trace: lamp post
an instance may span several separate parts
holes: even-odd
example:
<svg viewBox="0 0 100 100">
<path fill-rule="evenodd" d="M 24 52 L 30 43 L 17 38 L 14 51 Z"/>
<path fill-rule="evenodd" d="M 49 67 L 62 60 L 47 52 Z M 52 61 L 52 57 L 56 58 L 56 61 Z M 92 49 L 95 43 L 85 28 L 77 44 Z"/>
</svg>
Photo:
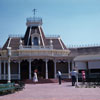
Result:
<svg viewBox="0 0 100 100">
<path fill-rule="evenodd" d="M 11 74 L 10 67 L 10 63 L 11 51 L 11 47 L 7 47 L 7 49 L 8 53 L 7 51 L 8 59 L 8 83 L 12 82 L 11 81 Z"/>
<path fill-rule="evenodd" d="M 75 64 L 75 70 L 77 71 L 76 82 L 76 86 L 78 86 L 78 66 L 79 65 Z"/>
</svg>

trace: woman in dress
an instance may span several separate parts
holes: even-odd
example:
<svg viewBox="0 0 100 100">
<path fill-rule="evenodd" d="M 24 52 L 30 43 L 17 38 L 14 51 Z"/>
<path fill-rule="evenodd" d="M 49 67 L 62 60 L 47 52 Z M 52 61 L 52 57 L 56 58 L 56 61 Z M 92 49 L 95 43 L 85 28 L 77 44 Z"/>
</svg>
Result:
<svg viewBox="0 0 100 100">
<path fill-rule="evenodd" d="M 34 70 L 33 82 L 38 82 L 37 72 L 37 68 L 36 70 Z"/>
</svg>

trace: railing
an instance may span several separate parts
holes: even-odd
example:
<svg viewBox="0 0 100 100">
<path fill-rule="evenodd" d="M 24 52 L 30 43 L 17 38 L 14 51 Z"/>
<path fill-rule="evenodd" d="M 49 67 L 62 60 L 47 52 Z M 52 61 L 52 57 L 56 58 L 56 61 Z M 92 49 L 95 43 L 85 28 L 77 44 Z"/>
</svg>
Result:
<svg viewBox="0 0 100 100">
<path fill-rule="evenodd" d="M 65 51 L 61 50 L 63 51 L 59 50 L 58 51 L 56 50 L 33 50 L 35 51 L 31 50 L 26 50 L 24 51 L 20 51 L 19 56 L 67 56 L 68 55 L 68 51 Z"/>
<path fill-rule="evenodd" d="M 12 50 L 11 52 L 11 56 L 19 56 L 19 52 L 16 50 Z M 3 57 L 7 57 L 8 53 L 7 55 L 7 50 L 4 50 L 0 52 L 1 56 Z"/>
<path fill-rule="evenodd" d="M 82 48 L 95 47 L 100 47 L 100 44 L 98 43 L 96 44 L 88 44 L 76 45 L 68 45 L 65 47 L 72 48 Z"/>
<path fill-rule="evenodd" d="M 61 36 L 59 35 L 46 35 L 46 38 L 50 38 L 48 39 L 52 38 L 50 39 L 55 38 L 59 38 Z"/>
<path fill-rule="evenodd" d="M 67 57 L 70 51 L 68 50 L 58 50 L 52 49 L 49 47 L 44 48 L 40 47 L 36 47 L 33 49 L 30 47 L 31 48 L 27 47 L 29 48 L 25 47 L 27 48 L 16 50 L 12 50 L 11 53 L 11 57 L 14 57 L 23 56 L 21 57 L 25 56 L 29 56 L 27 57 L 32 56 L 51 56 L 60 57 L 58 56 L 63 57 L 64 56 L 65 57 L 66 55 Z M 2 51 L 0 52 L 1 56 L 2 57 L 6 57 L 7 59 L 7 50 Z"/>
<path fill-rule="evenodd" d="M 32 17 L 34 18 L 31 17 L 26 19 L 28 20 L 27 21 L 26 25 L 42 25 L 42 19 L 37 17 Z"/>
<path fill-rule="evenodd" d="M 38 17 L 29 17 L 31 18 L 27 18 L 27 22 L 42 22 L 42 18 Z"/>
<path fill-rule="evenodd" d="M 1 49 L 0 54 L 1 56 L 6 57 L 7 55 L 7 51 L 5 50 L 2 51 Z"/>
<path fill-rule="evenodd" d="M 11 78 L 12 80 L 15 79 L 19 79 L 19 74 L 11 74 Z M 1 80 L 7 80 L 8 79 L 8 75 L 7 74 L 5 75 L 1 74 Z"/>
<path fill-rule="evenodd" d="M 69 78 L 69 74 L 67 73 L 62 73 L 62 78 L 64 79 Z"/>
<path fill-rule="evenodd" d="M 22 46 L 22 48 L 19 48 L 24 50 L 29 49 L 27 50 L 32 49 L 36 49 L 34 50 L 39 49 L 52 49 L 51 46 L 47 46 L 43 47 L 44 46 Z"/>
</svg>

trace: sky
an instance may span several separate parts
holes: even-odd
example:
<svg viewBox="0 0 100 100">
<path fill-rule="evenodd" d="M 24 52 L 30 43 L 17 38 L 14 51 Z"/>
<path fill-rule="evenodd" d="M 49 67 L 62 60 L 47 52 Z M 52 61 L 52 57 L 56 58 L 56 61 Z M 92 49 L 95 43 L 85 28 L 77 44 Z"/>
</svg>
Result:
<svg viewBox="0 0 100 100">
<path fill-rule="evenodd" d="M 27 27 L 26 24 L 26 18 L 34 16 L 32 11 L 34 8 L 37 9 L 36 16 L 38 17 L 42 17 L 43 23 L 42 27 L 44 32 L 46 36 L 51 35 L 60 35 L 61 38 L 65 44 L 67 46 L 76 45 L 74 46 L 85 45 L 92 45 L 96 44 L 100 45 L 100 0 L 0 0 L 0 46 L 2 47 L 6 41 L 9 35 L 19 35 L 24 36 Z"/>
</svg>

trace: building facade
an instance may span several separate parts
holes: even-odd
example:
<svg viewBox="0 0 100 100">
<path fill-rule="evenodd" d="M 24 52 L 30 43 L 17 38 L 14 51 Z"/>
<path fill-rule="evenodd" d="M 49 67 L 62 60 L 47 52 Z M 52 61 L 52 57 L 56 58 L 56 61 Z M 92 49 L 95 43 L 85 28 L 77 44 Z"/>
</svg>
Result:
<svg viewBox="0 0 100 100">
<path fill-rule="evenodd" d="M 76 66 L 77 70 L 78 68 L 78 70 L 80 74 L 82 70 L 83 70 L 89 73 L 91 78 L 95 78 L 99 76 L 100 76 L 100 46 L 90 46 L 86 47 L 74 48 L 70 48 L 71 52 L 70 56 L 73 56 L 74 66 Z"/>
<path fill-rule="evenodd" d="M 24 37 L 20 37 L 12 36 L 9 37 L 4 45 L 0 50 L 0 80 L 8 80 L 9 83 L 12 80 L 19 80 L 32 79 L 34 70 L 37 69 L 38 71 L 38 77 L 41 78 L 45 79 L 52 78 L 56 78 L 57 76 L 57 71 L 59 71 L 59 69 L 62 73 L 62 76 L 66 78 L 70 78 L 70 71 L 74 68 L 76 68 L 79 72 L 80 74 L 82 70 L 88 71 L 87 70 L 92 74 L 90 75 L 99 74 L 100 72 L 100 48 L 99 46 L 89 47 L 71 48 L 67 48 L 61 39 L 60 36 L 54 36 L 46 37 L 43 31 L 42 26 L 42 19 L 40 18 L 34 17 L 30 17 L 32 18 L 28 18 L 26 23 L 27 27 Z"/>
<path fill-rule="evenodd" d="M 71 64 L 68 60 L 68 56 L 70 52 L 71 51 L 67 48 L 66 47 L 63 42 L 59 36 L 52 37 L 46 37 L 42 29 L 42 20 L 41 18 L 33 17 L 32 18 L 28 18 L 26 23 L 27 27 L 24 37 L 16 37 L 12 36 L 8 38 L 8 39 L 1 50 L 0 51 L 0 80 L 8 80 L 9 83 L 12 80 L 17 80 L 32 79 L 34 70 L 37 69 L 38 71 L 38 77 L 47 79 L 50 78 L 56 78 L 57 71 L 60 70 L 63 74 L 64 75 L 66 74 L 67 77 L 69 77 L 70 69 L 70 64 Z"/>
</svg>

